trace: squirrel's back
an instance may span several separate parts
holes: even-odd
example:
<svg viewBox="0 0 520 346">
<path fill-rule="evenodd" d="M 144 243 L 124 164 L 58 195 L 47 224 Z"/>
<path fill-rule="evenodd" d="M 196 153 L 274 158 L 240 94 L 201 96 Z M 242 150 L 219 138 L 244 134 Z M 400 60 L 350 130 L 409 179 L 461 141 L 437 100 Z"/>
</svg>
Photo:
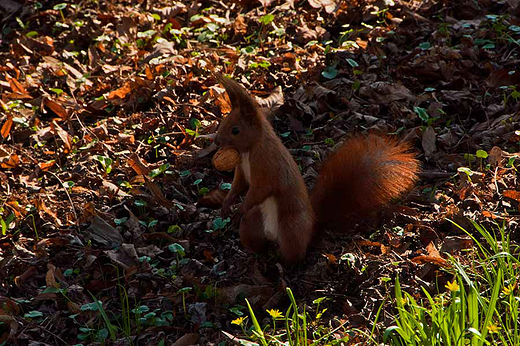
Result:
<svg viewBox="0 0 520 346">
<path fill-rule="evenodd" d="M 320 170 L 317 182 L 311 194 L 312 203 L 319 227 L 332 228 L 340 231 L 349 225 L 352 220 L 368 216 L 372 212 L 379 210 L 392 200 L 411 188 L 417 179 L 417 174 L 419 170 L 419 163 L 410 149 L 410 145 L 388 137 L 356 135 L 347 140 L 344 144 L 325 161 Z"/>
</svg>

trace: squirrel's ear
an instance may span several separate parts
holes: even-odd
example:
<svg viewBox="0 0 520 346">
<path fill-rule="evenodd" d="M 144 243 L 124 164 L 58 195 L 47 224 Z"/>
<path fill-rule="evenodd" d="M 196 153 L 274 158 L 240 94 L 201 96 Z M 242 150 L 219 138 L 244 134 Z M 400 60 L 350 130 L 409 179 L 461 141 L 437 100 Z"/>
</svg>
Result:
<svg viewBox="0 0 520 346">
<path fill-rule="evenodd" d="M 254 110 L 257 106 L 256 102 L 246 89 L 242 87 L 239 83 L 229 78 L 223 76 L 219 73 L 215 73 L 216 78 L 225 88 L 234 109 L 238 108 L 244 111 L 250 110 Z"/>
</svg>

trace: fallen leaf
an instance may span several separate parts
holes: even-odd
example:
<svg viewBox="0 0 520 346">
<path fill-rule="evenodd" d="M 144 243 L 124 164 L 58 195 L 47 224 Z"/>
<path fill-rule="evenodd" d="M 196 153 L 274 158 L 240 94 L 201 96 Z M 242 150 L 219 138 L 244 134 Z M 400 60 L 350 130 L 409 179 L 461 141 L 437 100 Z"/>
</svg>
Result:
<svg viewBox="0 0 520 346">
<path fill-rule="evenodd" d="M 19 166 L 20 160 L 18 155 L 13 153 L 9 155 L 8 159 L 4 159 L 0 165 L 1 168 L 8 169 L 13 169 Z"/>
<path fill-rule="evenodd" d="M 11 114 L 7 114 L 7 119 L 2 126 L 2 127 L 0 130 L 0 132 L 1 136 L 5 139 L 9 136 L 13 123 L 13 117 Z"/>
<path fill-rule="evenodd" d="M 150 171 L 150 170 L 134 152 L 129 158 L 128 161 L 129 166 L 139 175 L 148 175 Z"/>
<path fill-rule="evenodd" d="M 319 9 L 323 8 L 326 12 L 327 13 L 331 13 L 335 10 L 337 5 L 335 1 L 333 0 L 308 0 L 308 3 L 314 8 Z"/>
<path fill-rule="evenodd" d="M 62 128 L 53 120 L 51 123 L 51 131 L 58 134 L 58 135 L 63 142 L 68 153 L 72 150 L 72 141 L 73 139 L 71 135 Z"/>
</svg>

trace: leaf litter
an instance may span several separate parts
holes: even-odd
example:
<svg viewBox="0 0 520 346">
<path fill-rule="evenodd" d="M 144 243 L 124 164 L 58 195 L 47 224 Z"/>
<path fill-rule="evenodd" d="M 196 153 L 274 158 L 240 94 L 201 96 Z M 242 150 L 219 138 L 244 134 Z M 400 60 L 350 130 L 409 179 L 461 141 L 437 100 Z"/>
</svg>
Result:
<svg viewBox="0 0 520 346">
<path fill-rule="evenodd" d="M 471 240 L 447 220 L 472 229 L 467 217 L 484 224 L 505 223 L 513 239 L 518 239 L 519 190 L 515 166 L 518 156 L 520 103 L 519 84 L 520 11 L 517 2 L 395 1 L 240 1 L 225 3 L 211 0 L 201 2 L 155 1 L 133 6 L 126 2 L 32 3 L 5 2 L 0 8 L 3 15 L 0 51 L 0 180 L 0 290 L 2 330 L 0 342 L 61 344 L 132 343 L 218 344 L 241 330 L 230 322 L 247 311 L 242 300 L 246 296 L 261 317 L 265 310 L 288 306 L 285 288 L 291 286 L 299 302 L 313 310 L 312 300 L 327 296 L 325 319 L 361 330 L 371 330 L 371 319 L 383 301 L 387 310 L 395 276 L 399 276 L 404 289 L 417 296 L 423 287 L 432 292 L 449 280 L 447 253 L 464 262 L 464 250 L 473 247 Z M 215 69 L 231 75 L 254 94 L 298 163 L 310 187 L 319 163 L 337 143 L 353 132 L 395 133 L 413 143 L 424 166 L 419 185 L 399 203 L 391 208 L 377 221 L 364 221 L 342 236 L 326 233 L 311 248 L 305 262 L 293 268 L 282 268 L 274 252 L 258 255 L 247 253 L 239 243 L 237 213 L 223 220 L 218 209 L 232 180 L 232 174 L 216 172 L 210 161 L 215 148 L 211 143 L 221 117 L 229 112 L 229 102 L 210 72 Z M 102 314 L 130 323 L 113 336 Z M 380 330 L 391 323 L 391 313 L 384 313 L 378 322 Z M 360 333 L 353 340 L 364 340 Z"/>
</svg>

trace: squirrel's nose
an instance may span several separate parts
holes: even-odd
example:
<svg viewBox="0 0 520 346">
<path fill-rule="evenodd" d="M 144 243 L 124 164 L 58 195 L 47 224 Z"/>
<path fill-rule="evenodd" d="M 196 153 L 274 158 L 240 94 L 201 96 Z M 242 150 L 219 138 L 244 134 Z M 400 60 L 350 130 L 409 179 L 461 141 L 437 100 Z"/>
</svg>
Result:
<svg viewBox="0 0 520 346">
<path fill-rule="evenodd" d="M 219 136 L 215 136 L 214 139 L 214 143 L 218 146 L 220 146 L 221 142 L 219 138 L 217 137 Z"/>
</svg>

